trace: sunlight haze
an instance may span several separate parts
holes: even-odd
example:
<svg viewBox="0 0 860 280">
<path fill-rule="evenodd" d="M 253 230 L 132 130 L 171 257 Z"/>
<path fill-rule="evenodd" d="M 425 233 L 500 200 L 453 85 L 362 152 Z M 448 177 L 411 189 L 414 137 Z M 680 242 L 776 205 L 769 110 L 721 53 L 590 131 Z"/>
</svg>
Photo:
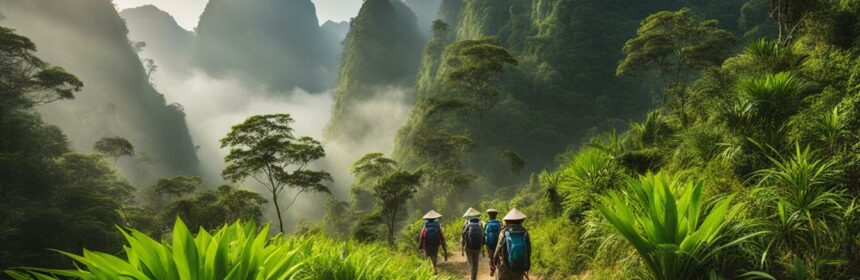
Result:
<svg viewBox="0 0 860 280">
<path fill-rule="evenodd" d="M 191 30 L 195 29 L 200 16 L 205 8 L 207 0 L 113 0 L 119 10 L 151 4 L 169 13 L 175 18 L 179 25 L 186 29 Z M 321 24 L 328 20 L 337 21 L 347 21 L 356 15 L 363 1 L 359 0 L 313 0 L 316 6 L 319 20 Z"/>
</svg>

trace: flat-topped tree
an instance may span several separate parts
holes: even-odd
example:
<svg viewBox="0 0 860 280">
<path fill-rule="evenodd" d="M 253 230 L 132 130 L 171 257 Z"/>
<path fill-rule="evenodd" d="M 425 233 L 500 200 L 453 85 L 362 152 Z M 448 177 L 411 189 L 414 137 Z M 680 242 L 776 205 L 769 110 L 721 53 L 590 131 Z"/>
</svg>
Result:
<svg viewBox="0 0 860 280">
<path fill-rule="evenodd" d="M 325 151 L 319 142 L 309 137 L 295 138 L 291 125 L 294 120 L 287 114 L 253 116 L 233 127 L 226 137 L 221 140 L 221 147 L 230 149 L 229 154 L 224 158 L 228 165 L 221 174 L 225 179 L 237 182 L 250 178 L 266 187 L 272 197 L 278 218 L 280 231 L 284 233 L 282 211 L 287 211 L 296 201 L 300 195 L 306 192 L 331 192 L 323 183 L 333 181 L 331 175 L 324 171 L 307 170 L 308 164 L 325 156 Z M 288 188 L 297 190 L 287 207 L 281 209 L 279 197 Z"/>
<path fill-rule="evenodd" d="M 133 157 L 135 154 L 134 146 L 131 142 L 124 138 L 116 136 L 118 137 L 105 137 L 97 141 L 94 145 L 93 149 L 97 152 L 101 153 L 113 159 L 115 166 L 117 160 L 121 157 L 126 156 Z"/>
</svg>

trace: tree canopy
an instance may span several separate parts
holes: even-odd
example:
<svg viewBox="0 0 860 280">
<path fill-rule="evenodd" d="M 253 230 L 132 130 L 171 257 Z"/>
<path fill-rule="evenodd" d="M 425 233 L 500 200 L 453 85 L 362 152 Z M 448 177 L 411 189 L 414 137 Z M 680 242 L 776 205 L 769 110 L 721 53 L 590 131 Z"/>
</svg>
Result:
<svg viewBox="0 0 860 280">
<path fill-rule="evenodd" d="M 325 156 L 325 151 L 319 142 L 309 137 L 296 138 L 293 134 L 292 124 L 294 120 L 287 114 L 252 116 L 240 124 L 233 126 L 228 134 L 221 141 L 221 148 L 228 148 L 229 152 L 225 159 L 228 164 L 222 173 L 225 179 L 235 182 L 240 182 L 249 178 L 262 185 L 268 190 L 278 216 L 280 232 L 284 231 L 282 211 L 286 211 L 293 205 L 300 195 L 306 192 L 319 192 L 330 193 L 329 188 L 323 183 L 333 181 L 331 175 L 324 171 L 308 170 L 308 164 Z M 282 208 L 279 198 L 287 188 L 297 191 L 286 207 Z"/>
</svg>

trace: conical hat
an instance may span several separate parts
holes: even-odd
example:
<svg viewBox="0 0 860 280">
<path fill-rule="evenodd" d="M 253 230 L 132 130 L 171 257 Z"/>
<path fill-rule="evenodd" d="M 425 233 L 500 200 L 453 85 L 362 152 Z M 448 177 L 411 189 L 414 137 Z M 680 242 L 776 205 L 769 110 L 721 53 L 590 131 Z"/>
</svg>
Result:
<svg viewBox="0 0 860 280">
<path fill-rule="evenodd" d="M 428 220 L 437 219 L 443 216 L 442 215 L 433 210 L 431 210 L 425 214 L 422 218 L 423 219 L 430 219 Z"/>
<path fill-rule="evenodd" d="M 499 213 L 499 211 L 495 209 L 491 208 L 489 209 L 487 209 L 486 212 L 489 213 Z"/>
<path fill-rule="evenodd" d="M 527 218 L 528 217 L 514 207 L 502 220 L 509 221 L 523 220 Z"/>
<path fill-rule="evenodd" d="M 480 214 L 482 213 L 475 209 L 470 207 L 464 214 L 463 216 L 464 218 L 469 217 L 476 217 L 482 215 Z"/>
</svg>

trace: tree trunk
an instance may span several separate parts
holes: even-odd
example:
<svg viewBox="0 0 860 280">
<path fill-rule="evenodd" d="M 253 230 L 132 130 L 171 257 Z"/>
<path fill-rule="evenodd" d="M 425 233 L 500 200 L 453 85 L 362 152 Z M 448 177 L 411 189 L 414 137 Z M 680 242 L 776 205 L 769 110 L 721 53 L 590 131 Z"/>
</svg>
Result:
<svg viewBox="0 0 860 280">
<path fill-rule="evenodd" d="M 397 214 L 397 210 L 398 206 L 395 206 L 390 217 L 389 216 L 388 231 L 388 239 L 389 245 L 393 246 L 394 244 L 394 230 L 395 222 Z"/>
<path fill-rule="evenodd" d="M 272 192 L 272 197 L 273 203 L 275 207 L 279 223 L 279 229 L 281 233 L 284 233 L 283 222 L 282 217 L 281 210 L 279 206 L 279 202 L 278 197 L 275 191 Z"/>
</svg>

